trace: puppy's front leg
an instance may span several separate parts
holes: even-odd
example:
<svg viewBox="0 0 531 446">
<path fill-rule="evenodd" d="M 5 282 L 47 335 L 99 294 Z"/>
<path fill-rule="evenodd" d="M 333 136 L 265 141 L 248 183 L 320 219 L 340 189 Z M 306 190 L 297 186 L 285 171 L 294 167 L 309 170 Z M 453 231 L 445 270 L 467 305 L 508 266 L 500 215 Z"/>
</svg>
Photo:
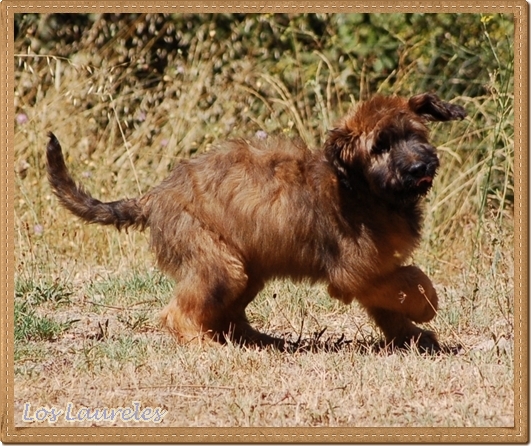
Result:
<svg viewBox="0 0 531 446">
<path fill-rule="evenodd" d="M 414 266 L 400 266 L 390 273 L 373 278 L 364 283 L 350 286 L 344 285 L 340 288 L 331 284 L 328 289 L 331 296 L 348 303 L 355 297 L 367 310 L 369 314 L 382 330 L 388 343 L 392 343 L 396 346 L 401 346 L 413 342 L 423 349 L 428 350 L 438 350 L 439 346 L 433 332 L 425 331 L 414 325 L 412 321 L 421 323 L 430 321 L 436 314 L 438 303 L 437 294 L 429 278 L 418 268 Z"/>
<path fill-rule="evenodd" d="M 413 324 L 407 317 L 402 314 L 380 308 L 370 307 L 366 310 L 380 328 L 385 336 L 386 343 L 395 347 L 405 347 L 413 344 L 417 346 L 420 350 L 430 352 L 436 352 L 440 350 L 440 347 L 434 332 L 422 329 Z"/>
<path fill-rule="evenodd" d="M 438 304 L 438 300 L 436 292 L 431 281 L 420 269 L 415 266 L 403 266 L 398 268 L 389 274 L 378 277 L 370 281 L 365 290 L 357 297 L 364 306 L 386 309 L 397 313 L 402 314 L 412 321 L 421 323 L 430 321 L 436 314 Z"/>
<path fill-rule="evenodd" d="M 391 273 L 371 282 L 366 293 L 358 299 L 366 308 L 377 324 L 383 331 L 387 341 L 400 346 L 412 342 L 416 343 L 420 347 L 427 350 L 438 350 L 439 346 L 434 333 L 417 328 L 411 321 L 420 322 L 428 322 L 436 315 L 438 300 L 436 292 L 429 278 L 418 268 L 414 266 L 402 266 Z"/>
</svg>

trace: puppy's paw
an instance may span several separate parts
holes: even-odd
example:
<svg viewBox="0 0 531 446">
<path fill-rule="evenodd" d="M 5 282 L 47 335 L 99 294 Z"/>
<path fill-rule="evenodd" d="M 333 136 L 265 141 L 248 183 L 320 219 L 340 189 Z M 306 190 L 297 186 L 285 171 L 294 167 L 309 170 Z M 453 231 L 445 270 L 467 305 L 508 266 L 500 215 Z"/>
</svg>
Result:
<svg viewBox="0 0 531 446">
<path fill-rule="evenodd" d="M 420 353 L 429 354 L 435 354 L 441 352 L 441 347 L 434 332 L 427 330 L 419 330 L 420 332 L 413 335 L 403 340 L 402 348 L 417 349 Z"/>
</svg>

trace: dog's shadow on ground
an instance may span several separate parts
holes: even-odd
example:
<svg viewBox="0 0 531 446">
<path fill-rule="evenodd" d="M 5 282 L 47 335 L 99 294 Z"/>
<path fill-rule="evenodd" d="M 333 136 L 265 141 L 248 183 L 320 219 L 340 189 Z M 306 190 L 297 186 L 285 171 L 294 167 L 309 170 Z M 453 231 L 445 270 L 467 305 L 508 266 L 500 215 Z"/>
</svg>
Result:
<svg viewBox="0 0 531 446">
<path fill-rule="evenodd" d="M 285 346 L 284 350 L 289 353 L 317 353 L 321 352 L 332 353 L 336 353 L 342 351 L 353 351 L 359 354 L 371 354 L 388 355 L 400 352 L 416 352 L 425 356 L 451 356 L 456 355 L 463 351 L 463 346 L 459 344 L 453 345 L 445 344 L 441 344 L 439 350 L 429 350 L 417 348 L 416 346 L 396 347 L 388 344 L 384 341 L 376 338 L 354 339 L 347 339 L 345 335 L 335 336 L 324 336 L 326 328 L 319 332 L 315 332 L 312 336 L 303 338 L 302 336 L 295 340 L 285 339 Z"/>
</svg>

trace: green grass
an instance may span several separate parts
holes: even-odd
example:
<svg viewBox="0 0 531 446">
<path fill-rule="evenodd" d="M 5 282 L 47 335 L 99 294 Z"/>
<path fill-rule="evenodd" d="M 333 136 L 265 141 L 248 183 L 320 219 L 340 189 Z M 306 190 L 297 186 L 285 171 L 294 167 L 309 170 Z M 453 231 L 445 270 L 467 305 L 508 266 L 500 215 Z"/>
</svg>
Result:
<svg viewBox="0 0 531 446">
<path fill-rule="evenodd" d="M 20 305 L 15 305 L 15 341 L 20 341 L 18 342 L 33 340 L 40 341 L 51 341 L 56 340 L 59 335 L 71 324 L 69 323 L 59 323 L 49 317 L 36 315 L 36 311 L 26 305 L 22 304 Z"/>
<path fill-rule="evenodd" d="M 62 322 L 58 322 L 54 318 L 39 313 L 43 313 L 38 310 L 53 310 L 70 303 L 69 297 L 71 293 L 66 286 L 60 283 L 37 283 L 25 281 L 17 281 L 15 289 L 15 304 L 14 308 L 15 322 L 14 338 L 16 345 L 30 341 L 54 341 L 73 324 L 78 321 L 72 320 Z"/>
<path fill-rule="evenodd" d="M 162 426 L 513 426 L 514 418 L 515 265 L 514 260 L 514 117 L 512 25 L 511 16 L 467 14 L 295 15 L 224 15 L 177 15 L 143 17 L 76 15 L 75 25 L 61 16 L 18 15 L 19 32 L 15 44 L 15 171 L 15 421 L 19 426 L 21 404 L 124 407 L 135 401 L 169 410 Z M 208 345 L 178 345 L 158 324 L 158 313 L 171 298 L 173 283 L 153 268 L 147 234 L 85 225 L 59 206 L 47 183 L 44 161 L 46 134 L 51 129 L 60 139 L 71 171 L 95 197 L 106 200 L 135 196 L 161 181 L 178 161 L 211 149 L 218 139 L 250 137 L 259 131 L 297 136 L 318 147 L 335 121 L 362 99 L 375 93 L 408 95 L 429 90 L 468 109 L 466 121 L 432 125 L 432 139 L 438 146 L 442 166 L 427 200 L 422 242 L 412 258 L 432 278 L 441 300 L 437 317 L 425 327 L 436 331 L 446 350 L 439 356 L 420 355 L 417 351 L 390 353 L 377 347 L 381 334 L 356 303 L 347 307 L 328 297 L 325 287 L 279 281 L 268 284 L 247 310 L 254 327 L 308 347 L 292 353 Z M 44 40 L 46 30 L 56 37 Z"/>
</svg>

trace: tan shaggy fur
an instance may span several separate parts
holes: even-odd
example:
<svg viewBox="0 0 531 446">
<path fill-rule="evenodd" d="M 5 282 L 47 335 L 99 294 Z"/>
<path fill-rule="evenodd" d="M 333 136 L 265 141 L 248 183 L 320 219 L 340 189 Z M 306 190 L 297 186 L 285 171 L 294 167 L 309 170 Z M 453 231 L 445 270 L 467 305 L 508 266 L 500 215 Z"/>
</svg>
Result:
<svg viewBox="0 0 531 446">
<path fill-rule="evenodd" d="M 435 149 L 428 141 L 427 122 L 463 119 L 466 114 L 462 107 L 444 102 L 432 94 L 419 94 L 409 99 L 378 96 L 362 104 L 331 130 L 323 148 L 313 151 L 300 142 L 270 137 L 250 141 L 231 140 L 193 159 L 181 161 L 166 180 L 139 198 L 103 203 L 93 198 L 73 181 L 66 167 L 59 142 L 52 133 L 47 149 L 48 173 L 52 187 L 64 206 L 88 222 L 127 227 L 150 228 L 151 242 L 159 267 L 176 281 L 175 295 L 162 313 L 162 322 L 181 342 L 204 337 L 224 342 L 228 339 L 242 343 L 286 347 L 283 340 L 260 333 L 251 327 L 244 311 L 269 279 L 281 277 L 327 283 L 330 296 L 348 304 L 355 298 L 367 311 L 384 333 L 387 342 L 400 346 L 414 342 L 424 349 L 439 349 L 435 335 L 412 324 L 430 321 L 437 311 L 437 295 L 429 278 L 418 267 L 406 264 L 419 241 L 422 217 L 422 198 L 430 188 L 439 163 Z"/>
</svg>

